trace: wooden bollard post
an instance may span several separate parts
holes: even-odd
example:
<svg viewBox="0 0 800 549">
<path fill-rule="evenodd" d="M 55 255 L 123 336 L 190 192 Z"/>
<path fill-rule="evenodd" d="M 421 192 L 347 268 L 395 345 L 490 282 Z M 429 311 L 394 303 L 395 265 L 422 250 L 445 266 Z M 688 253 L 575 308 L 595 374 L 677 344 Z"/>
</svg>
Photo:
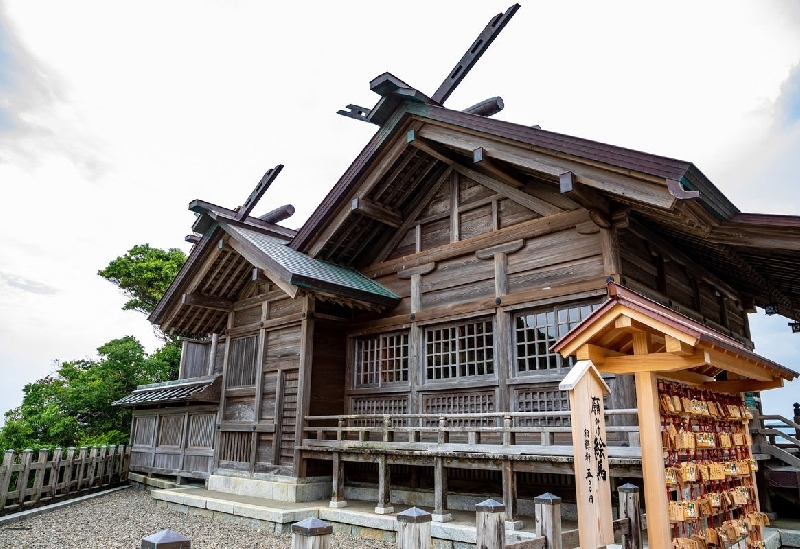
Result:
<svg viewBox="0 0 800 549">
<path fill-rule="evenodd" d="M 431 525 L 432 515 L 429 513 L 416 507 L 413 507 L 398 514 L 396 518 L 398 524 L 396 541 L 398 549 L 431 549 Z"/>
<path fill-rule="evenodd" d="M 313 517 L 309 517 L 292 525 L 292 549 L 328 549 L 330 544 L 330 540 L 333 530 L 333 526 L 326 522 Z"/>
<path fill-rule="evenodd" d="M 191 543 L 189 539 L 182 535 L 171 530 L 164 530 L 141 539 L 140 549 L 191 549 Z"/>
<path fill-rule="evenodd" d="M 476 549 L 503 549 L 505 546 L 505 506 L 498 502 L 492 499 L 488 499 L 481 502 L 475 506 L 476 512 L 476 532 L 477 536 L 476 545 Z"/>
<path fill-rule="evenodd" d="M 643 545 L 642 524 L 640 510 L 640 501 L 639 486 L 628 483 L 618 487 L 619 499 L 620 518 L 628 518 L 630 522 L 629 533 L 622 536 L 622 549 L 642 549 Z"/>
<path fill-rule="evenodd" d="M 535 533 L 546 538 L 548 549 L 562 549 L 561 508 L 561 498 L 550 493 L 546 493 L 534 498 L 535 512 Z"/>
</svg>

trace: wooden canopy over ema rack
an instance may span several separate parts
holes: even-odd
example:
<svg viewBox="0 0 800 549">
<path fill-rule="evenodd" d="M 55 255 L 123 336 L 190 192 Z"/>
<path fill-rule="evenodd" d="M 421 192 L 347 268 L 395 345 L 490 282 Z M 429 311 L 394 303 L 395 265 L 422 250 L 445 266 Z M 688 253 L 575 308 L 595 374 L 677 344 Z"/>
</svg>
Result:
<svg viewBox="0 0 800 549">
<path fill-rule="evenodd" d="M 756 354 L 739 342 L 611 281 L 608 285 L 608 300 L 552 348 L 564 357 L 574 355 L 581 360 L 591 360 L 601 373 L 618 374 L 648 373 L 660 377 L 724 393 L 737 393 L 778 388 L 782 386 L 784 380 L 794 380 L 798 373 Z"/>
</svg>

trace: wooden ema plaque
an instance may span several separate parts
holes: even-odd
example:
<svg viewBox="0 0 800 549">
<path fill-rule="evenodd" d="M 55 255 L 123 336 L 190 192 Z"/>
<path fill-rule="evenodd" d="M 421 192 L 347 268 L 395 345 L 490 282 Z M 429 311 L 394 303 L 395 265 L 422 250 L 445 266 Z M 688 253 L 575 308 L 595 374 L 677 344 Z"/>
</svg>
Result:
<svg viewBox="0 0 800 549">
<path fill-rule="evenodd" d="M 614 543 L 610 480 L 603 398 L 610 390 L 591 361 L 583 360 L 577 362 L 560 384 L 558 389 L 568 391 L 570 400 L 576 488 L 580 547 L 584 549 L 596 549 Z"/>
</svg>

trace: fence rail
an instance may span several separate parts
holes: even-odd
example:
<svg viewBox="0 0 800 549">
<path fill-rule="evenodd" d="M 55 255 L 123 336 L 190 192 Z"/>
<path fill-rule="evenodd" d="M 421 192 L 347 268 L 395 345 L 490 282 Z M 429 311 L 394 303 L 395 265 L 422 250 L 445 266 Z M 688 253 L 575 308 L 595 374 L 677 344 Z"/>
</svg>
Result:
<svg viewBox="0 0 800 549">
<path fill-rule="evenodd" d="M 415 443 L 430 440 L 440 443 L 455 442 L 460 439 L 471 445 L 492 444 L 512 445 L 523 444 L 552 445 L 561 443 L 571 445 L 571 426 L 552 426 L 548 420 L 559 419 L 569 421 L 570 411 L 551 411 L 547 412 L 516 412 L 425 414 L 356 414 L 306 417 L 307 427 L 303 428 L 305 444 L 313 445 L 317 441 L 341 441 L 356 440 L 360 442 L 369 441 L 373 435 L 384 442 L 402 442 Z M 635 425 L 616 425 L 612 423 L 605 428 L 612 439 L 609 444 L 622 444 L 632 447 L 639 447 L 639 427 Z M 607 417 L 629 418 L 628 423 L 638 418 L 636 409 L 619 409 L 605 411 Z M 557 434 L 561 435 L 561 440 L 556 439 Z"/>
<path fill-rule="evenodd" d="M 90 490 L 127 481 L 130 458 L 130 448 L 124 445 L 116 446 L 69 448 L 65 451 L 57 447 L 52 453 L 47 449 L 18 452 L 6 450 L 0 468 L 0 514 L 5 514 L 26 509 L 56 498 L 60 499 L 78 496 Z"/>
</svg>

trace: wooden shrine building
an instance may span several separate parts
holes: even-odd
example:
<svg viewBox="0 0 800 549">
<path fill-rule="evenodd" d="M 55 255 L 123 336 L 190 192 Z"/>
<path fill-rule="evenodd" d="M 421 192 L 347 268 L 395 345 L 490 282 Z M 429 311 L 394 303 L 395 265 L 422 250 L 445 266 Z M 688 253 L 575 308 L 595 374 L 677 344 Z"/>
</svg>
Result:
<svg viewBox="0 0 800 549">
<path fill-rule="evenodd" d="M 694 164 L 488 117 L 503 105 L 497 98 L 462 112 L 442 106 L 457 81 L 429 96 L 386 72 L 369 84 L 380 98 L 372 110 L 352 105 L 346 115 L 378 125 L 376 133 L 298 231 L 280 226 L 291 206 L 255 218 L 250 212 L 281 168 L 271 169 L 242 208 L 231 209 L 196 200 L 189 207 L 196 215 L 189 258 L 149 319 L 165 332 L 185 338 L 180 380 L 139 389 L 117 404 L 134 407 L 131 470 L 201 478 L 217 489 L 297 501 L 331 496 L 331 505 L 343 505 L 347 496 L 377 501 L 376 513 L 391 512 L 392 500 L 427 501 L 441 519 L 466 496 L 502 496 L 511 520 L 532 496 L 546 490 L 574 501 L 569 399 L 557 386 L 577 359 L 592 359 L 611 390 L 606 402 L 610 477 L 642 483 L 637 400 L 646 384 L 629 364 L 651 364 L 646 375 L 735 393 L 778 387 L 798 374 L 755 354 L 747 316 L 767 305 L 800 322 L 800 217 L 742 213 Z M 492 39 L 510 16 L 507 11 L 487 27 Z"/>
</svg>

